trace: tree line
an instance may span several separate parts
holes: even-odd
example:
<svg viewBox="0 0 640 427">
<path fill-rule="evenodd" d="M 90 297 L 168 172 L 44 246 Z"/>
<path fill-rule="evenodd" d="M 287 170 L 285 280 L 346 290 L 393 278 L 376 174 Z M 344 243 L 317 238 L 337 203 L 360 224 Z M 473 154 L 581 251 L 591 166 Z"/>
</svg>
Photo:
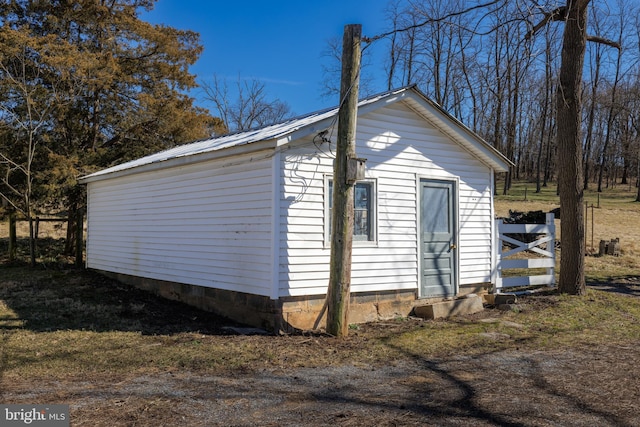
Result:
<svg viewBox="0 0 640 427">
<path fill-rule="evenodd" d="M 556 100 L 558 95 L 559 75 L 565 17 L 560 14 L 562 4 L 555 2 L 522 2 L 494 1 L 477 8 L 479 3 L 460 0 L 421 0 L 409 2 L 393 0 L 385 11 L 391 30 L 387 35 L 385 71 L 387 88 L 416 84 L 431 98 L 510 158 L 515 164 L 500 190 L 506 194 L 513 179 L 535 181 L 537 190 L 558 178 Z M 640 171 L 640 26 L 639 5 L 633 0 L 591 1 L 588 7 L 588 40 L 595 43 L 587 43 L 584 73 L 581 85 L 582 111 L 581 129 L 583 149 L 583 189 L 594 188 L 598 190 L 621 184 L 638 186 Z"/>
<path fill-rule="evenodd" d="M 207 96 L 218 103 L 217 116 L 196 105 L 188 91 L 200 86 L 188 68 L 197 61 L 203 49 L 197 33 L 149 23 L 141 19 L 141 13 L 153 9 L 156 0 L 0 0 L 0 199 L 4 214 L 12 211 L 30 220 L 31 261 L 35 263 L 33 218 L 42 212 L 68 214 L 67 252 L 73 252 L 76 211 L 85 205 L 84 192 L 77 184 L 77 177 L 116 164 L 187 142 L 276 121 L 290 114 L 288 104 L 266 100 L 263 83 L 253 81 L 240 88 L 240 99 L 236 102 L 229 98 L 225 81 L 215 80 L 215 85 L 204 86 Z"/>
<path fill-rule="evenodd" d="M 207 136 L 212 128 L 221 125 L 204 110 L 197 107 L 185 92 L 196 85 L 195 77 L 188 70 L 202 50 L 197 33 L 147 23 L 138 18 L 140 11 L 152 7 L 153 2 L 148 0 L 52 1 L 4 0 L 0 4 L 0 193 L 4 205 L 31 219 L 38 211 L 67 211 L 71 219 L 83 204 L 83 193 L 76 184 L 76 178 L 80 175 L 177 144 Z M 70 235 L 76 231 L 69 227 Z"/>
</svg>

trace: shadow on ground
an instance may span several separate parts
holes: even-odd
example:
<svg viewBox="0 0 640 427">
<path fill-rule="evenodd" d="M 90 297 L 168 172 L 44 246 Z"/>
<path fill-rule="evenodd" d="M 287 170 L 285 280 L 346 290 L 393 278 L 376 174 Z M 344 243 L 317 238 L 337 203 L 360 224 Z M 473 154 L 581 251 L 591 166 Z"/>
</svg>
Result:
<svg viewBox="0 0 640 427">
<path fill-rule="evenodd" d="M 586 284 L 591 288 L 609 292 L 613 292 L 626 295 L 640 297 L 640 275 L 638 276 L 623 276 L 612 278 L 606 283 L 599 281 L 591 281 Z"/>
<path fill-rule="evenodd" d="M 229 334 L 223 327 L 242 326 L 230 320 L 175 301 L 171 301 L 141 290 L 125 285 L 94 272 L 69 269 L 47 270 L 40 266 L 34 268 L 6 264 L 0 266 L 0 298 L 8 308 L 3 314 L 0 310 L 0 329 L 14 329 L 18 327 L 37 332 L 45 332 L 58 330 L 133 331 L 151 335 L 187 332 L 197 332 L 205 334 Z"/>
</svg>

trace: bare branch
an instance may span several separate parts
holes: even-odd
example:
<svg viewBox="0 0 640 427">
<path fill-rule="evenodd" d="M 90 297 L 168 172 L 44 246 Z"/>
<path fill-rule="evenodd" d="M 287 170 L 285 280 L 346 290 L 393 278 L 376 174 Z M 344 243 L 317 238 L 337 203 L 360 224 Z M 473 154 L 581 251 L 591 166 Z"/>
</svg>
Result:
<svg viewBox="0 0 640 427">
<path fill-rule="evenodd" d="M 562 21 L 566 19 L 567 10 L 567 6 L 562 6 L 557 8 L 550 12 L 544 13 L 543 19 L 530 30 L 525 36 L 525 40 L 528 40 L 534 35 L 541 29 L 546 26 L 549 22 L 556 21 Z"/>
<path fill-rule="evenodd" d="M 19 170 L 24 173 L 28 172 L 25 170 L 23 166 L 9 158 L 4 153 L 0 152 L 0 164 L 4 164 L 9 165 L 9 167 L 13 170 Z"/>
<path fill-rule="evenodd" d="M 543 19 L 530 30 L 525 36 L 525 40 L 531 39 L 536 33 L 550 22 L 555 21 L 565 21 L 567 13 L 567 6 L 563 6 L 557 8 L 550 12 L 544 13 Z M 607 45 L 620 50 L 621 48 L 620 44 L 614 41 L 598 36 L 587 36 L 587 41 L 589 41 Z"/>
<path fill-rule="evenodd" d="M 22 208 L 12 201 L 12 199 L 8 197 L 4 194 L 1 191 L 0 193 L 0 197 L 3 199 L 17 211 L 25 216 L 26 216 L 26 214 L 24 210 Z"/>
<path fill-rule="evenodd" d="M 504 1 L 505 0 L 494 0 L 492 1 L 472 6 L 463 10 L 452 12 L 436 18 L 430 17 L 420 22 L 403 28 L 397 29 L 371 37 L 361 37 L 362 41 L 369 44 L 381 39 L 388 37 L 397 33 L 407 32 L 427 25 L 444 21 L 451 18 L 465 14 L 478 9 L 489 7 Z"/>
<path fill-rule="evenodd" d="M 239 74 L 236 84 L 235 96 L 236 100 L 232 102 L 226 79 L 219 80 L 214 74 L 212 84 L 203 81 L 201 85 L 205 93 L 205 99 L 213 103 L 217 114 L 223 121 L 228 131 L 241 131 L 272 124 L 285 119 L 291 117 L 290 107 L 278 99 L 271 101 L 267 100 L 266 85 L 258 79 L 254 78 L 250 80 L 242 79 Z"/>
<path fill-rule="evenodd" d="M 589 41 L 606 45 L 613 47 L 619 50 L 621 49 L 621 47 L 620 43 L 598 36 L 594 36 L 588 35 L 587 37 L 587 41 Z"/>
</svg>

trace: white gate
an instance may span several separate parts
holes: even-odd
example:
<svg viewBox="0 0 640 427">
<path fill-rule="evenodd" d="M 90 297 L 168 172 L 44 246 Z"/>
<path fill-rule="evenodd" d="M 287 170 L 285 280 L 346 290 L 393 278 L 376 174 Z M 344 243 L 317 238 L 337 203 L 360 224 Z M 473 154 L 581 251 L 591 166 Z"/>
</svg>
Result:
<svg viewBox="0 0 640 427">
<path fill-rule="evenodd" d="M 496 261 L 495 280 L 495 293 L 500 293 L 506 288 L 545 285 L 555 286 L 555 232 L 554 215 L 550 212 L 546 217 L 546 224 L 504 224 L 501 219 L 496 220 L 495 227 L 496 236 L 494 240 L 495 244 Z M 538 275 L 512 276 L 503 277 L 504 270 L 513 269 L 533 269 L 546 268 L 546 274 Z M 528 234 L 537 235 L 533 242 L 523 242 L 505 234 Z M 517 254 L 519 258 L 510 258 Z"/>
</svg>

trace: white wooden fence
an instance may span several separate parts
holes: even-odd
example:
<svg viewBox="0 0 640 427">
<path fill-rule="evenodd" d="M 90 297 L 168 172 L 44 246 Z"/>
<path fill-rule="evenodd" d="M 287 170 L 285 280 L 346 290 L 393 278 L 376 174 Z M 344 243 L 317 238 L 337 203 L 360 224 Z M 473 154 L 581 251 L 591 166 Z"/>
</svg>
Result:
<svg viewBox="0 0 640 427">
<path fill-rule="evenodd" d="M 506 224 L 500 219 L 496 220 L 495 227 L 496 237 L 494 241 L 496 246 L 494 251 L 497 255 L 495 282 L 495 293 L 500 293 L 506 288 L 546 285 L 555 286 L 555 232 L 554 215 L 550 212 L 546 217 L 546 224 Z M 534 269 L 546 268 L 546 274 L 538 275 L 514 276 L 503 277 L 504 271 L 510 269 Z M 528 243 L 517 240 L 508 234 L 529 234 L 538 235 L 534 241 Z M 509 258 L 520 253 L 518 258 Z M 523 254 L 535 257 L 528 257 L 522 258 Z"/>
</svg>

